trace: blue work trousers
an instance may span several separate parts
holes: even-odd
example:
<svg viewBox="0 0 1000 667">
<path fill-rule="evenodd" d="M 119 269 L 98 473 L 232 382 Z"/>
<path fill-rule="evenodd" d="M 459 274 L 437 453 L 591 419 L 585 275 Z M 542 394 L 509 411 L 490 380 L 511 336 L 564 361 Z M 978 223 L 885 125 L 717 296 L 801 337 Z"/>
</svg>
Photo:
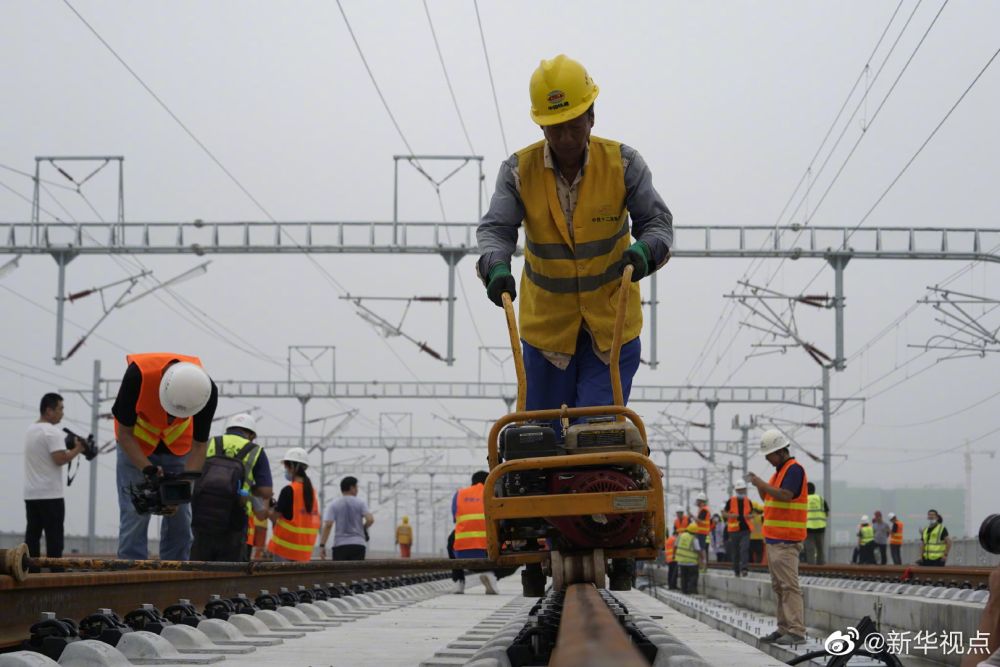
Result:
<svg viewBox="0 0 1000 667">
<path fill-rule="evenodd" d="M 129 491 L 130 485 L 140 486 L 145 480 L 141 470 L 135 467 L 119 447 L 117 451 L 116 471 L 120 520 L 118 551 L 118 559 L 148 559 L 148 526 L 152 514 L 140 515 L 133 505 Z M 191 504 L 179 504 L 175 514 L 161 517 L 159 558 L 165 560 L 189 560 L 193 537 L 191 526 Z M 162 467 L 165 472 L 183 472 L 186 457 L 154 453 L 148 457 L 151 464 Z"/>
<path fill-rule="evenodd" d="M 570 407 L 613 405 L 613 397 L 609 367 L 594 353 L 591 335 L 584 329 L 580 329 L 575 352 L 565 370 L 561 370 L 546 359 L 541 350 L 522 340 L 527 385 L 526 410 L 558 409 L 564 404 Z M 638 337 L 622 345 L 619 363 L 623 395 L 626 404 L 629 397 L 633 378 L 639 366 L 641 347 Z M 557 434 L 561 433 L 557 419 L 551 423 Z"/>
</svg>

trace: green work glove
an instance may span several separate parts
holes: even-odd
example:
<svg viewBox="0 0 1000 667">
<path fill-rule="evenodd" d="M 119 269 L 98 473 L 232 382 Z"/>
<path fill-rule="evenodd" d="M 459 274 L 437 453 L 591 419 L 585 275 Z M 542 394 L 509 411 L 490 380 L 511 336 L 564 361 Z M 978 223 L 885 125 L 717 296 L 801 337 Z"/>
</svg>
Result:
<svg viewBox="0 0 1000 667">
<path fill-rule="evenodd" d="M 651 262 L 651 252 L 647 244 L 642 241 L 635 241 L 623 254 L 623 271 L 625 265 L 630 264 L 634 267 L 633 273 L 631 278 L 632 282 L 636 282 L 650 273 L 649 269 Z"/>
<path fill-rule="evenodd" d="M 501 263 L 494 266 L 490 269 L 487 281 L 487 295 L 492 302 L 499 307 L 503 307 L 501 295 L 505 292 L 509 292 L 512 302 L 516 297 L 516 285 L 510 269 L 510 265 L 505 263 Z"/>
</svg>

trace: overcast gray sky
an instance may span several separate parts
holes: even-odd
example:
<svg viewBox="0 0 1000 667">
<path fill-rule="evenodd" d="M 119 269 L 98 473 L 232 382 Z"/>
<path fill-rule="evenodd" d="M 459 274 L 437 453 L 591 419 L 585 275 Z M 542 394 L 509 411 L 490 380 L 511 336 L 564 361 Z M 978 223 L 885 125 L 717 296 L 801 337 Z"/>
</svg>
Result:
<svg viewBox="0 0 1000 667">
<path fill-rule="evenodd" d="M 483 154 L 489 193 L 504 155 L 542 137 L 528 117 L 527 81 L 539 60 L 563 52 L 582 61 L 600 86 L 595 133 L 627 143 L 642 152 L 678 225 L 857 225 L 996 51 L 1000 6 L 989 2 L 927 1 L 715 3 L 479 2 L 507 147 L 503 143 L 473 2 L 432 0 L 426 3 L 472 144 L 467 143 L 446 86 L 423 3 L 343 1 L 343 8 L 386 100 L 413 152 Z M 383 107 L 335 2 L 72 2 L 76 9 L 277 220 L 389 220 L 392 214 L 393 155 L 409 152 Z M 475 380 L 480 347 L 505 345 L 503 315 L 487 301 L 469 257 L 460 262 L 456 363 L 451 369 L 398 338 L 382 340 L 305 257 L 214 256 L 207 275 L 176 287 L 177 297 L 147 298 L 112 314 L 70 362 L 54 367 L 54 304 L 56 269 L 51 257 L 29 256 L 0 281 L 4 328 L 0 375 L 0 503 L 19 509 L 23 433 L 44 390 L 89 387 L 93 359 L 102 360 L 105 378 L 121 375 L 127 351 L 170 350 L 200 355 L 216 379 L 283 379 L 288 344 L 336 345 L 339 380 Z M 125 155 L 126 218 L 137 221 L 262 220 L 266 216 L 203 153 L 62 1 L 9 0 L 0 5 L 1 89 L 0 164 L 31 172 L 37 154 Z M 925 486 L 932 506 L 934 485 L 964 485 L 962 452 L 939 453 L 976 438 L 975 451 L 996 451 L 998 426 L 994 355 L 935 363 L 939 355 L 908 347 L 942 331 L 928 306 L 911 309 L 928 287 L 954 277 L 951 288 L 999 298 L 995 267 L 954 262 L 854 261 L 846 268 L 848 369 L 833 378 L 833 395 L 874 397 L 834 419 L 835 476 L 860 485 Z M 673 261 L 660 275 L 659 369 L 640 368 L 636 384 L 816 385 L 820 370 L 801 350 L 747 359 L 760 336 L 724 298 L 748 272 L 775 289 L 798 294 L 821 269 L 821 260 L 751 262 L 731 259 L 685 259 Z M 988 69 L 863 226 L 997 227 L 999 64 Z M 437 257 L 325 256 L 317 260 L 351 293 L 392 296 L 446 293 L 445 263 Z M 363 414 L 345 432 L 375 434 L 380 411 L 412 411 L 415 434 L 458 434 L 431 414 L 491 418 L 505 410 L 500 401 L 362 401 L 309 403 L 313 416 L 357 406 Z M 846 108 L 861 107 L 823 170 L 832 139 L 811 168 L 812 192 L 792 198 L 793 216 L 779 217 L 859 74 L 862 82 Z M 131 258 L 79 257 L 68 268 L 67 287 L 73 291 L 121 279 L 136 268 Z M 441 220 L 435 190 L 413 169 L 401 170 L 400 216 L 407 220 Z M 298 402 L 222 400 L 220 414 L 259 404 L 262 434 L 296 434 Z M 437 304 L 417 304 L 405 318 L 404 331 L 441 351 L 445 348 L 445 310 Z M 447 220 L 471 222 L 476 218 L 476 180 L 466 169 L 441 188 Z M 996 459 L 976 456 L 974 463 L 974 522 L 1000 507 Z M 8 189 L 30 198 L 31 179 L 0 168 L 0 221 L 27 221 L 31 206 Z M 112 455 L 100 458 L 98 532 L 111 535 L 118 529 Z M 776 406 L 719 407 L 719 438 L 738 437 L 729 427 L 734 414 L 771 413 L 790 420 L 816 420 L 816 411 Z M 833 312 L 799 312 L 802 337 L 833 354 Z M 102 217 L 114 217 L 116 182 L 109 167 L 81 190 Z M 64 219 L 96 219 L 77 193 L 52 187 L 42 206 Z M 100 303 L 94 297 L 67 306 L 67 347 L 101 315 Z M 150 257 L 140 259 L 163 281 L 202 262 L 198 257 Z M 68 490 L 68 531 L 86 530 L 86 480 Z M 86 430 L 90 414 L 82 400 L 67 394 L 67 417 Z M 391 509 L 380 509 L 376 545 L 387 544 Z M 806 291 L 832 292 L 832 272 L 826 267 Z M 704 421 L 706 408 L 670 405 L 671 414 Z M 4 513 L 0 530 L 22 530 L 20 510 Z M 484 379 L 512 378 L 512 371 L 485 361 Z M 458 452 L 446 458 L 473 468 L 481 456 Z M 818 453 L 819 432 L 801 431 L 801 443 Z M 400 304 L 372 305 L 392 320 L 402 315 Z M 651 422 L 665 405 L 635 404 Z M 694 455 L 677 454 L 672 466 L 700 466 Z M 984 314 L 988 329 L 1000 326 L 1000 314 Z M 806 462 L 810 477 L 819 482 L 819 464 Z M 758 458 L 751 467 L 763 475 L 768 466 Z M 925 508 L 883 508 L 919 515 Z M 862 73 L 887 24 L 886 37 Z"/>
</svg>

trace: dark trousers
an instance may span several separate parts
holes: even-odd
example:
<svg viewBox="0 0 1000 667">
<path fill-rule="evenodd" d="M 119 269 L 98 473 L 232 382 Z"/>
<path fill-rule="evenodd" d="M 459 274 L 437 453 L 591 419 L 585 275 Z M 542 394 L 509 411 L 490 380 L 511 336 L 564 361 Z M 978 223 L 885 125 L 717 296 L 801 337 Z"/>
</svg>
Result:
<svg viewBox="0 0 1000 667">
<path fill-rule="evenodd" d="M 238 562 L 246 560 L 246 536 L 245 529 L 237 531 L 227 531 L 207 532 L 195 530 L 190 557 L 192 561 L 232 562 Z"/>
<path fill-rule="evenodd" d="M 53 499 L 25 500 L 26 523 L 25 542 L 31 557 L 37 557 L 41 556 L 40 547 L 40 542 L 43 532 L 45 536 L 46 548 L 46 556 L 56 558 L 62 557 L 64 546 L 64 532 L 65 504 L 62 498 Z M 30 572 L 39 572 L 38 568 L 30 568 Z"/>
<path fill-rule="evenodd" d="M 802 553 L 805 559 L 804 562 L 811 564 L 825 564 L 824 548 L 825 530 L 813 529 L 815 530 L 808 530 Z"/>
<path fill-rule="evenodd" d="M 876 548 L 878 556 L 878 564 L 883 565 L 887 565 L 887 544 L 882 544 L 876 543 Z"/>
<path fill-rule="evenodd" d="M 917 563 L 918 565 L 923 566 L 940 567 L 944 567 L 945 561 L 943 558 L 930 560 L 921 558 Z"/>
<path fill-rule="evenodd" d="M 743 571 L 748 570 L 748 566 L 750 551 L 750 546 L 749 531 L 745 530 L 730 533 L 727 544 L 729 547 L 729 556 L 733 565 L 733 571 L 737 576 Z"/>
<path fill-rule="evenodd" d="M 687 594 L 695 594 L 697 591 L 698 575 L 699 575 L 697 564 L 678 566 L 680 570 L 681 584 L 682 593 Z"/>
<path fill-rule="evenodd" d="M 678 586 L 678 564 L 675 562 L 671 562 L 667 564 L 668 570 L 667 581 L 669 590 L 677 590 Z"/>
<path fill-rule="evenodd" d="M 448 537 L 447 544 L 447 551 L 450 559 L 456 559 L 454 548 L 455 533 L 453 529 Z M 451 579 L 455 582 L 464 582 L 465 578 L 464 569 L 453 569 L 451 573 Z"/>
<path fill-rule="evenodd" d="M 895 544 L 890 545 L 890 551 L 893 564 L 897 565 L 901 565 L 901 545 Z"/>
<path fill-rule="evenodd" d="M 759 564 L 763 562 L 764 546 L 764 540 L 754 540 L 749 540 L 750 545 L 749 550 L 750 558 L 750 562 Z"/>
<path fill-rule="evenodd" d="M 331 559 L 334 561 L 361 561 L 365 560 L 366 550 L 366 545 L 342 545 L 340 546 L 334 546 L 331 551 Z"/>
<path fill-rule="evenodd" d="M 870 542 L 859 547 L 859 564 L 876 564 L 875 557 L 875 542 Z"/>
</svg>

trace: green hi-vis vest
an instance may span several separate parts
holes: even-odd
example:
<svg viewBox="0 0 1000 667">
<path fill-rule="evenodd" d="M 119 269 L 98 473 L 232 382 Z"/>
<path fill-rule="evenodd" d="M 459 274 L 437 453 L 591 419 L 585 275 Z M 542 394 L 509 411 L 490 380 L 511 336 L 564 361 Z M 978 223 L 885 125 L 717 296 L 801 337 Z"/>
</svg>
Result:
<svg viewBox="0 0 1000 667">
<path fill-rule="evenodd" d="M 933 527 L 925 527 L 921 533 L 923 542 L 923 560 L 938 560 L 944 557 L 947 546 L 941 538 L 944 528 L 942 523 L 938 523 Z"/>
<path fill-rule="evenodd" d="M 684 532 L 679 536 L 675 546 L 675 562 L 679 564 L 698 564 L 699 560 L 698 552 L 693 549 L 693 543 L 696 538 L 694 535 L 688 532 Z"/>
<path fill-rule="evenodd" d="M 827 528 L 827 514 L 824 510 L 824 502 L 822 497 L 817 494 L 809 494 L 808 499 L 807 530 L 815 530 Z"/>
<path fill-rule="evenodd" d="M 872 526 L 868 524 L 860 526 L 859 532 L 860 544 L 863 546 L 873 541 L 874 539 L 874 531 Z"/>
<path fill-rule="evenodd" d="M 251 444 L 249 440 L 234 434 L 225 434 L 211 439 L 208 444 L 206 454 L 206 459 L 216 455 L 216 443 L 221 440 L 223 454 L 229 458 L 236 458 L 245 447 Z M 253 469 L 263 448 L 254 444 L 249 447 L 244 454 L 242 461 L 244 465 L 244 480 L 243 489 L 249 493 L 254 485 Z M 252 505 L 248 498 L 246 502 L 246 511 L 248 516 L 253 516 Z"/>
<path fill-rule="evenodd" d="M 572 220 L 567 221 L 558 197 L 554 170 L 544 167 L 544 140 L 518 151 L 520 192 L 525 211 L 525 264 L 520 284 L 519 312 L 521 337 L 531 345 L 544 351 L 574 354 L 581 326 L 585 321 L 599 351 L 607 351 L 611 348 L 624 251 L 630 246 L 630 231 L 620 143 L 592 136 L 589 145 L 589 158 L 579 185 L 578 198 Z M 627 342 L 639 336 L 642 324 L 639 285 L 635 282 L 630 284 L 622 341 Z"/>
</svg>

